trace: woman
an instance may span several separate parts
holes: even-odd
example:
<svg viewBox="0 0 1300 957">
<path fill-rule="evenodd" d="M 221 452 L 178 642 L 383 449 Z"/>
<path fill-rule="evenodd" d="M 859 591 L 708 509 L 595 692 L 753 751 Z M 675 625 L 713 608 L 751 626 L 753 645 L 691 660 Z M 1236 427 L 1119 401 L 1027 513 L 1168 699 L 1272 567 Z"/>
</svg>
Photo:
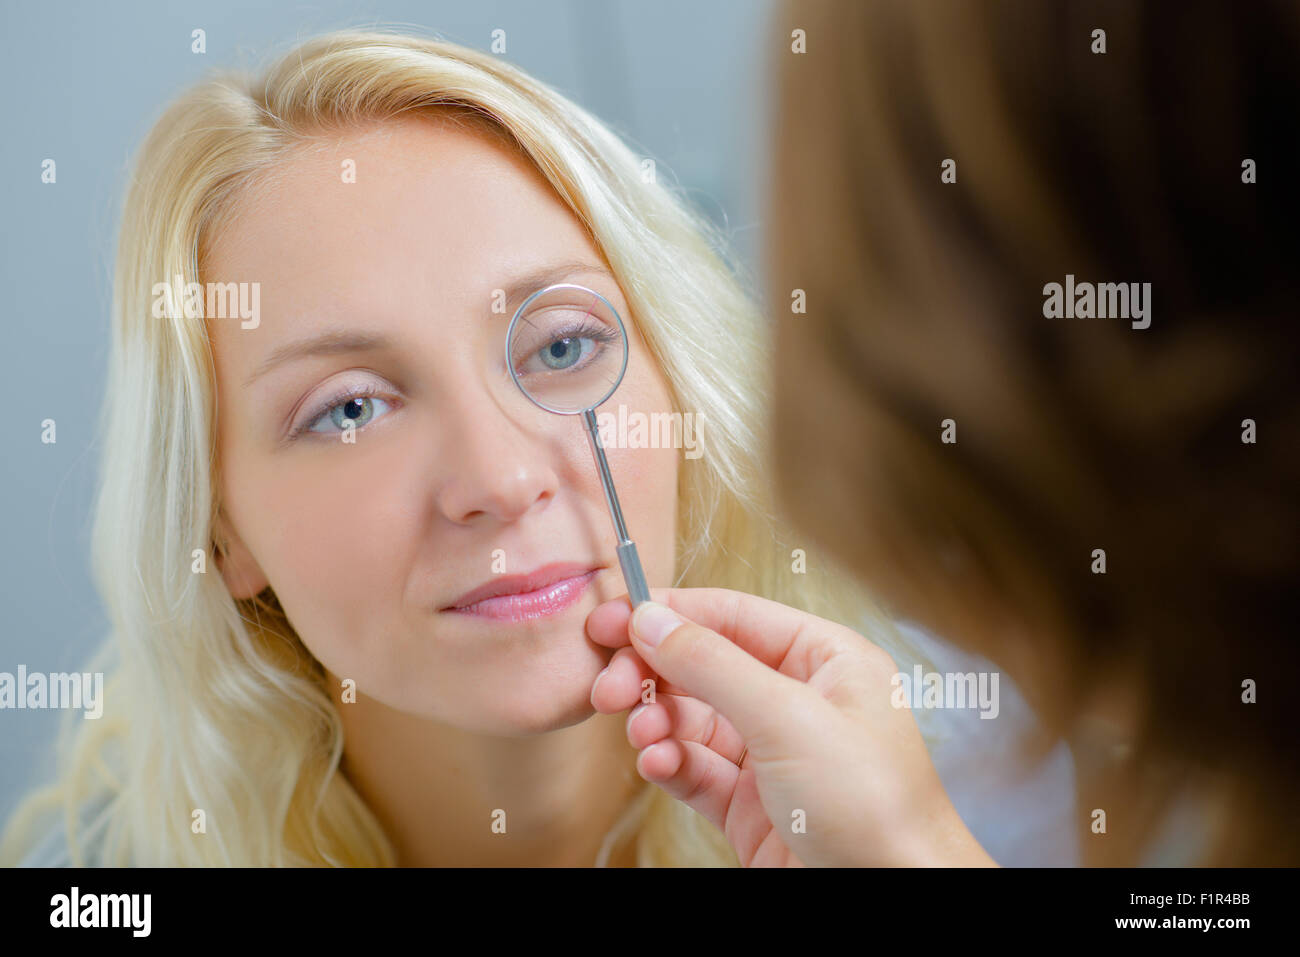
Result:
<svg viewBox="0 0 1300 957">
<path fill-rule="evenodd" d="M 760 452 L 762 342 L 758 314 L 716 250 L 722 239 L 666 189 L 641 180 L 639 159 L 591 116 L 499 59 L 441 41 L 350 31 L 305 42 L 256 80 L 219 76 L 173 103 L 144 144 L 124 214 L 116 283 L 114 340 L 94 541 L 96 577 L 114 623 L 106 712 L 68 752 L 58 781 L 14 816 L 5 860 L 15 860 L 43 808 L 62 808 L 73 863 L 210 864 L 736 864 L 735 852 L 700 815 L 637 778 L 620 716 L 593 715 L 589 691 L 610 655 L 582 633 L 586 612 L 623 591 L 601 488 L 579 423 L 532 407 L 498 367 L 508 317 L 524 293 L 558 281 L 576 282 L 609 298 L 631 330 L 628 372 L 614 400 L 632 413 L 681 412 L 702 416 L 703 456 L 688 459 L 677 449 L 609 448 L 609 461 L 650 582 L 738 588 L 872 629 L 873 640 L 907 654 L 909 648 L 823 560 L 790 574 L 791 546 L 772 518 Z M 532 599 L 483 598 L 503 586 L 547 592 Z M 924 755 L 916 725 L 902 714 L 900 731 Z M 242 310 L 211 308 L 230 289 Z M 195 281 L 206 312 L 185 307 Z"/>
<path fill-rule="evenodd" d="M 780 120 L 776 126 L 770 292 L 777 314 L 777 468 L 785 504 L 809 535 L 888 597 L 890 606 L 1004 665 L 1060 734 L 1092 753 L 1081 775 L 1079 812 L 1089 862 L 1295 866 L 1300 844 L 1292 821 L 1300 780 L 1288 686 L 1299 665 L 1292 602 L 1300 563 L 1300 409 L 1295 381 L 1296 135 L 1300 17 L 1294 4 L 885 3 L 789 3 L 778 18 Z M 925 775 L 880 739 L 891 664 L 867 654 L 843 628 L 747 595 L 690 590 L 656 593 L 679 614 L 646 603 L 633 617 L 619 600 L 593 611 L 588 629 L 618 653 L 618 687 L 602 682 L 601 706 L 624 704 L 630 675 L 654 674 L 678 687 L 699 727 L 725 719 L 735 731 L 731 755 L 661 713 L 645 716 L 633 739 L 645 774 L 722 826 L 743 859 L 780 863 L 986 863 Z M 1074 282 L 1128 284 L 1127 315 L 1097 318 L 1096 302 L 1063 319 L 1049 301 Z M 798 833 L 787 823 L 796 811 L 809 821 Z M 786 308 L 799 289 L 807 314 Z"/>
</svg>

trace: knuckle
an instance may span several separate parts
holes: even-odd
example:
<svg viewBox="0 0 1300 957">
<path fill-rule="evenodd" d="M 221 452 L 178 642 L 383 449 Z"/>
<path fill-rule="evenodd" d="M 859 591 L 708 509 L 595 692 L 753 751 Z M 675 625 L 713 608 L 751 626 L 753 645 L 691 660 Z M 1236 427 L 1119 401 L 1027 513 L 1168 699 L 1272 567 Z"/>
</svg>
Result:
<svg viewBox="0 0 1300 957">
<path fill-rule="evenodd" d="M 663 646 L 676 659 L 694 670 L 707 668 L 717 657 L 710 633 L 700 626 L 688 623 L 671 632 L 664 640 Z"/>
</svg>

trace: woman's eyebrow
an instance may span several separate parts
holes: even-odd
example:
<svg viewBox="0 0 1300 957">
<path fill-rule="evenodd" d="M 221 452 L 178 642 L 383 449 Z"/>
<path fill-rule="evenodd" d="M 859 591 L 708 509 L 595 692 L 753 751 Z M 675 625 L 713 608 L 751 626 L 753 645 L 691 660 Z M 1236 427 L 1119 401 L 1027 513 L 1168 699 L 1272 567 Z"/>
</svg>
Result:
<svg viewBox="0 0 1300 957">
<path fill-rule="evenodd" d="M 392 339 L 381 334 L 346 330 L 331 330 L 300 340 L 288 343 L 275 349 L 244 381 L 245 388 L 275 368 L 290 361 L 308 357 L 354 352 L 392 350 L 396 348 Z M 511 312 L 528 295 L 545 287 L 579 275 L 599 275 L 616 282 L 611 272 L 606 267 L 585 261 L 571 261 L 550 264 L 530 271 L 511 280 L 504 288 L 506 308 Z"/>
<path fill-rule="evenodd" d="M 582 274 L 599 275 L 616 282 L 611 272 L 603 266 L 589 261 L 568 261 L 546 265 L 514 278 L 504 288 L 506 309 L 508 313 L 513 314 L 515 308 L 530 294 L 548 286 Z"/>
<path fill-rule="evenodd" d="M 290 361 L 311 356 L 328 355 L 350 352 L 375 351 L 395 348 L 393 340 L 381 334 L 342 330 L 333 330 L 283 345 L 272 352 L 244 381 L 246 387 L 276 367 Z"/>
</svg>

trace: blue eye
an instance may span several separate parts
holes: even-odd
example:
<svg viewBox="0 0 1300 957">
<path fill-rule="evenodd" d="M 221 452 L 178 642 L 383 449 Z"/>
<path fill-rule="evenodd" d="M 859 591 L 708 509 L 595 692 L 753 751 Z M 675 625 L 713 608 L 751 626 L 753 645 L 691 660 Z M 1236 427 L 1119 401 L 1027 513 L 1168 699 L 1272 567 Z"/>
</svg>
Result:
<svg viewBox="0 0 1300 957">
<path fill-rule="evenodd" d="M 589 367 L 606 347 L 620 342 L 621 335 L 604 323 L 587 316 L 578 321 L 572 321 L 554 310 L 537 320 L 537 329 L 525 335 L 528 341 L 526 346 L 519 343 L 523 359 L 518 366 L 519 373 L 524 374 L 574 370 Z M 539 349 L 534 347 L 537 342 L 546 343 Z"/>
<path fill-rule="evenodd" d="M 566 337 L 553 342 L 539 351 L 538 355 L 546 366 L 552 370 L 562 370 L 570 367 L 577 363 L 582 356 L 590 354 L 595 349 L 595 341 L 590 338 L 580 338 Z"/>
<path fill-rule="evenodd" d="M 340 434 L 348 428 L 360 429 L 389 410 L 388 403 L 376 395 L 367 387 L 352 387 L 332 396 L 298 427 L 291 432 L 289 439 L 295 439 L 304 432 Z"/>
</svg>

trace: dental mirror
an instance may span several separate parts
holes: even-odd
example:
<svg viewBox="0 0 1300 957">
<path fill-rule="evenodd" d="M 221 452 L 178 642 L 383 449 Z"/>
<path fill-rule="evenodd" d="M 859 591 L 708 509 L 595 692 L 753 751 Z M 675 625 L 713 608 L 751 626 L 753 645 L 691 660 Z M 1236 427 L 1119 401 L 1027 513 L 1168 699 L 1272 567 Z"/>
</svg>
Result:
<svg viewBox="0 0 1300 957">
<path fill-rule="evenodd" d="M 626 370 L 628 351 L 627 333 L 615 308 L 600 294 L 579 285 L 560 283 L 536 291 L 523 301 L 513 316 L 506 337 L 506 364 L 517 387 L 537 406 L 554 414 L 582 416 L 593 452 L 618 541 L 616 549 L 633 608 L 650 597 L 635 545 L 629 537 L 599 434 L 595 409 L 614 394 Z"/>
</svg>

